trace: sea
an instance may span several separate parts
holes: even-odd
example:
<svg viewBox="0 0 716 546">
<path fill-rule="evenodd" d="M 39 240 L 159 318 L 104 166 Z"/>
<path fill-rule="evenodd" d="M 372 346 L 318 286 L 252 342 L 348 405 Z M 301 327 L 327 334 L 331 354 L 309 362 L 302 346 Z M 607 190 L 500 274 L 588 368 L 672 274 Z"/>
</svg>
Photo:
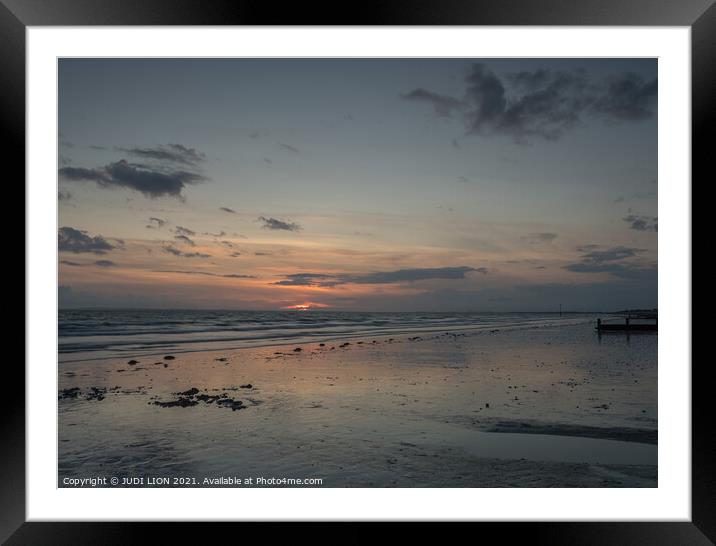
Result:
<svg viewBox="0 0 716 546">
<path fill-rule="evenodd" d="M 283 311 L 189 310 L 114 309 L 110 310 L 94 309 L 88 310 L 59 310 L 58 325 L 58 350 L 60 362 L 143 356 L 171 353 L 233 349 L 314 342 L 327 342 L 361 337 L 394 336 L 409 334 L 417 335 L 436 332 L 456 332 L 464 330 L 482 330 L 574 324 L 594 321 L 597 315 L 581 313 L 500 313 L 338 312 L 325 310 Z"/>
</svg>

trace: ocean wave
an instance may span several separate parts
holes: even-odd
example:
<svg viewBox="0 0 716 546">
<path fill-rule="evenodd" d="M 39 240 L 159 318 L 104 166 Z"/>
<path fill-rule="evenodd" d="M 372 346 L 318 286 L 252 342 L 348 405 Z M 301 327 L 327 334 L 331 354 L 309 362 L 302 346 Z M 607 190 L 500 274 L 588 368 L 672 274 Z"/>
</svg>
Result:
<svg viewBox="0 0 716 546">
<path fill-rule="evenodd" d="M 149 310 L 62 310 L 59 314 L 58 332 L 59 336 L 58 350 L 61 361 L 152 354 L 159 351 L 175 350 L 180 351 L 213 350 L 312 341 L 439 331 L 532 326 L 591 320 L 591 315 L 572 313 L 560 315 L 556 313 L 361 313 L 314 311 L 300 312 Z"/>
</svg>

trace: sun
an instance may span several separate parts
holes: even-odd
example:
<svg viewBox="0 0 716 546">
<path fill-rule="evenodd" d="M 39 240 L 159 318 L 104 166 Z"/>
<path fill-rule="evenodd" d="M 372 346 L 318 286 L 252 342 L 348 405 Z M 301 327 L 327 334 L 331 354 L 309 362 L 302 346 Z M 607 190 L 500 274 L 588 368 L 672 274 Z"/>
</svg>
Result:
<svg viewBox="0 0 716 546">
<path fill-rule="evenodd" d="M 306 311 L 314 309 L 318 309 L 325 308 L 329 307 L 329 305 L 320 303 L 312 302 L 303 302 L 305 303 L 296 304 L 283 307 L 281 308 L 284 309 L 294 310 L 301 311 Z"/>
</svg>

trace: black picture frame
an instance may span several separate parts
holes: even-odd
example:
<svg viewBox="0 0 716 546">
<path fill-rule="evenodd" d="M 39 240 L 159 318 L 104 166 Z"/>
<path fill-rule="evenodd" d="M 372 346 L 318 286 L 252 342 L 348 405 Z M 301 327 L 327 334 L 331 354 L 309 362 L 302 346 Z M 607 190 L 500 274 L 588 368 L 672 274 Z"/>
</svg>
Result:
<svg viewBox="0 0 716 546">
<path fill-rule="evenodd" d="M 0 112 L 5 143 L 5 161 L 13 167 L 6 180 L 23 180 L 25 173 L 25 31 L 28 26 L 136 25 L 452 25 L 689 26 L 692 34 L 692 179 L 706 178 L 711 151 L 707 134 L 715 124 L 716 8 L 713 0 L 586 0 L 567 2 L 560 0 L 365 0 L 351 9 L 347 4 L 293 3 L 277 7 L 274 3 L 237 0 L 0 0 Z M 550 522 L 482 524 L 480 532 L 499 533 L 501 540 L 525 539 L 549 544 L 708 544 L 716 542 L 716 452 L 709 408 L 708 359 L 692 365 L 692 520 L 688 522 L 570 523 Z M 13 394 L 3 398 L 4 418 L 0 470 L 0 541 L 9 545 L 46 544 L 126 544 L 145 541 L 159 524 L 133 523 L 25 523 L 25 371 L 9 361 L 5 363 L 5 381 L 13 385 Z M 162 543 L 190 540 L 193 532 L 217 537 L 217 529 L 200 523 L 190 529 L 185 524 L 161 527 Z M 264 539 L 276 532 L 263 524 L 244 524 L 240 541 Z M 304 528 L 294 531 L 320 541 L 333 535 L 332 529 L 307 529 L 311 523 L 296 523 Z M 371 523 L 341 542 L 358 542 L 364 536 L 381 532 Z M 673 363 L 688 366 L 689 362 Z"/>
</svg>

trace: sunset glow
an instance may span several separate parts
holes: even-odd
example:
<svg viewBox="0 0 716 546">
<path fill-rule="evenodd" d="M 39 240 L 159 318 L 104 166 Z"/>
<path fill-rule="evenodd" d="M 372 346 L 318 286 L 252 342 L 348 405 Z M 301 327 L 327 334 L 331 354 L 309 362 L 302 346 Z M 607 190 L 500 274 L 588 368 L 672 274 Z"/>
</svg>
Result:
<svg viewBox="0 0 716 546">
<path fill-rule="evenodd" d="M 657 246 L 655 60 L 380 60 L 210 61 L 62 59 L 60 63 L 59 270 L 61 307 L 157 307 L 243 309 L 440 310 L 547 310 L 561 303 L 573 311 L 615 306 L 649 307 L 655 304 Z M 558 109 L 547 116 L 535 108 L 518 116 L 519 105 L 540 95 L 543 86 L 559 86 Z M 477 81 L 496 92 L 496 111 L 476 125 Z M 145 110 L 147 104 L 166 104 L 166 109 Z M 292 101 L 283 100 L 285 89 L 291 89 Z M 619 81 L 629 93 L 617 95 Z"/>
</svg>

